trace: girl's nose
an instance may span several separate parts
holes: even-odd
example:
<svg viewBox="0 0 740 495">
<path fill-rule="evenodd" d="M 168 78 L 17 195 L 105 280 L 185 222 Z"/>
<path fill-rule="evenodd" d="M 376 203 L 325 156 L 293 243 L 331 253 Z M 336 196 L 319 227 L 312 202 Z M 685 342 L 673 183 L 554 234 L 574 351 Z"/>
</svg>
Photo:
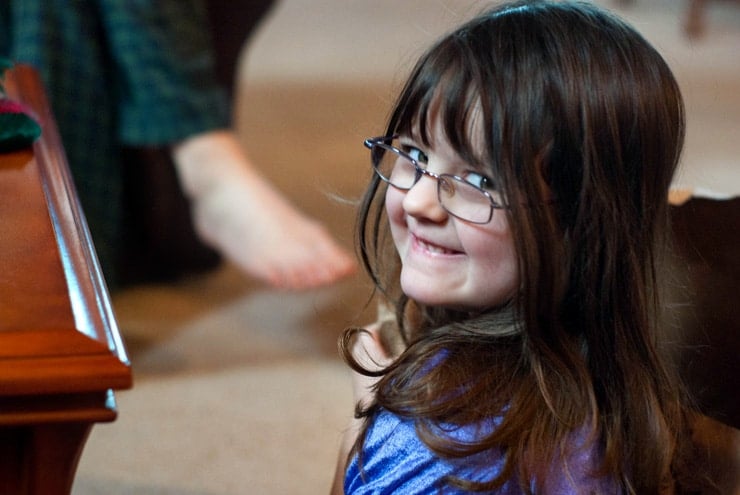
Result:
<svg viewBox="0 0 740 495">
<path fill-rule="evenodd" d="M 417 218 L 423 218 L 437 223 L 445 221 L 448 217 L 448 214 L 440 204 L 438 200 L 437 191 L 437 183 L 436 179 L 423 174 L 418 182 L 410 189 L 406 192 L 402 204 L 404 210 L 407 214 Z"/>
</svg>

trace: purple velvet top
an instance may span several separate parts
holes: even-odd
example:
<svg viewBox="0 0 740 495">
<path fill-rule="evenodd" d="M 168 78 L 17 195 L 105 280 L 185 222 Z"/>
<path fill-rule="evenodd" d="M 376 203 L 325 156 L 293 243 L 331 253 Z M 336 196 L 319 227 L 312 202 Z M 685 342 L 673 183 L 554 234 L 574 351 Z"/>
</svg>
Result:
<svg viewBox="0 0 740 495">
<path fill-rule="evenodd" d="M 446 476 L 475 481 L 489 481 L 499 473 L 504 464 L 503 454 L 497 450 L 486 451 L 463 459 L 444 459 L 433 453 L 417 436 L 413 421 L 382 410 L 373 419 L 368 431 L 363 449 L 362 473 L 359 469 L 357 455 L 352 459 L 346 471 L 344 487 L 346 495 L 364 495 L 399 494 L 408 495 L 465 493 L 459 489 L 443 482 Z M 578 494 L 616 494 L 619 490 L 610 479 L 594 477 L 592 473 L 599 465 L 599 455 L 595 447 L 586 445 L 583 435 L 574 434 L 574 450 L 565 463 L 557 462 L 551 470 L 551 475 L 543 482 L 533 481 L 529 483 L 534 493 L 551 495 Z M 453 428 L 443 430 L 449 437 L 462 442 L 471 441 L 497 425 L 499 421 L 493 420 L 488 424 Z M 492 493 L 503 495 L 522 494 L 518 479 L 510 479 L 500 488 Z"/>
</svg>

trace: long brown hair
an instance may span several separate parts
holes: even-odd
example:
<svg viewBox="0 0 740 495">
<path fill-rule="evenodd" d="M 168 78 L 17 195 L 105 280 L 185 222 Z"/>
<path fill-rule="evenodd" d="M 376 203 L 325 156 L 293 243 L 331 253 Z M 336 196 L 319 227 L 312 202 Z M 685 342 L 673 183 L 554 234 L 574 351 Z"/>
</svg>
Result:
<svg viewBox="0 0 740 495">
<path fill-rule="evenodd" d="M 508 214 L 518 254 L 522 289 L 509 306 L 472 315 L 416 305 L 402 294 L 398 284 L 398 257 L 393 252 L 382 205 L 384 185 L 374 177 L 359 209 L 358 246 L 363 263 L 381 293 L 395 304 L 401 334 L 406 340 L 405 350 L 381 375 L 374 404 L 358 413 L 369 418 L 380 408 L 415 419 L 421 439 L 442 457 L 464 457 L 486 449 L 501 448 L 506 458 L 504 472 L 489 484 L 450 480 L 466 489 L 492 489 L 516 475 L 527 492 L 531 481 L 546 479 L 552 461 L 566 458 L 574 431 L 586 429 L 603 458 L 601 473 L 614 479 L 625 493 L 657 493 L 668 483 L 677 464 L 682 421 L 681 392 L 677 378 L 665 361 L 658 340 L 658 265 L 666 242 L 668 189 L 684 142 L 684 110 L 679 88 L 665 61 L 641 35 L 613 15 L 588 3 L 530 1 L 504 5 L 479 15 L 433 45 L 419 61 L 398 98 L 387 127 L 387 136 L 417 130 L 428 144 L 430 111 L 434 105 L 448 141 L 465 160 L 486 168 L 500 188 Z M 473 443 L 460 445 L 438 432 L 440 423 L 469 424 L 501 417 L 496 430 Z M 482 121 L 483 139 L 471 135 L 472 118 Z M 360 368 L 345 345 L 343 354 L 353 367 Z M 418 315 L 410 326 L 409 312 Z"/>
</svg>

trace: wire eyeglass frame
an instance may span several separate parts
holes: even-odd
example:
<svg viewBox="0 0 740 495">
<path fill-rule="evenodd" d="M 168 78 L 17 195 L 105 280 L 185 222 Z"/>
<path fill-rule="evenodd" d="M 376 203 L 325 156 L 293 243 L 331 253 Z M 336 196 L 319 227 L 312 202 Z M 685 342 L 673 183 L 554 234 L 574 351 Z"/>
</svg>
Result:
<svg viewBox="0 0 740 495">
<path fill-rule="evenodd" d="M 366 139 L 363 145 L 370 150 L 373 169 L 380 179 L 396 189 L 403 191 L 408 191 L 425 175 L 436 180 L 437 184 L 437 199 L 442 208 L 450 215 L 461 220 L 475 224 L 487 224 L 492 220 L 494 209 L 503 209 L 504 207 L 495 201 L 489 192 L 469 182 L 463 178 L 452 174 L 437 174 L 429 171 L 422 167 L 418 161 L 402 150 L 389 144 L 399 136 L 380 136 Z M 394 183 L 391 177 L 399 165 L 398 157 L 413 166 L 414 176 L 410 185 Z M 383 156 L 385 152 L 393 153 L 397 158 L 390 172 L 386 173 L 382 170 Z M 465 212 L 464 207 L 484 206 L 485 203 L 489 210 L 478 218 L 477 212 L 475 218 L 470 218 L 475 209 Z M 459 191 L 461 191 L 473 199 L 473 203 L 458 199 L 457 202 L 452 202 Z M 480 202 L 474 200 L 480 198 Z"/>
</svg>

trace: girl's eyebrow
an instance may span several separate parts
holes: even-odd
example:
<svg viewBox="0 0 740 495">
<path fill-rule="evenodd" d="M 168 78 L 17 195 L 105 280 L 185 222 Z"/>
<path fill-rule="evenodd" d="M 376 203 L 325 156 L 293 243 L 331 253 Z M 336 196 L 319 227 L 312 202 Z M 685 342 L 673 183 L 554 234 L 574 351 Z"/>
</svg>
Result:
<svg viewBox="0 0 740 495">
<path fill-rule="evenodd" d="M 398 133 L 399 140 L 403 138 L 412 140 L 416 141 L 420 141 L 420 135 L 417 131 L 416 129 L 411 129 L 411 130 Z"/>
<path fill-rule="evenodd" d="M 433 147 L 431 143 L 427 145 L 418 137 L 404 133 L 398 135 L 397 137 L 399 144 L 406 145 L 412 145 L 415 147 L 422 148 L 426 150 L 433 151 Z"/>
</svg>

